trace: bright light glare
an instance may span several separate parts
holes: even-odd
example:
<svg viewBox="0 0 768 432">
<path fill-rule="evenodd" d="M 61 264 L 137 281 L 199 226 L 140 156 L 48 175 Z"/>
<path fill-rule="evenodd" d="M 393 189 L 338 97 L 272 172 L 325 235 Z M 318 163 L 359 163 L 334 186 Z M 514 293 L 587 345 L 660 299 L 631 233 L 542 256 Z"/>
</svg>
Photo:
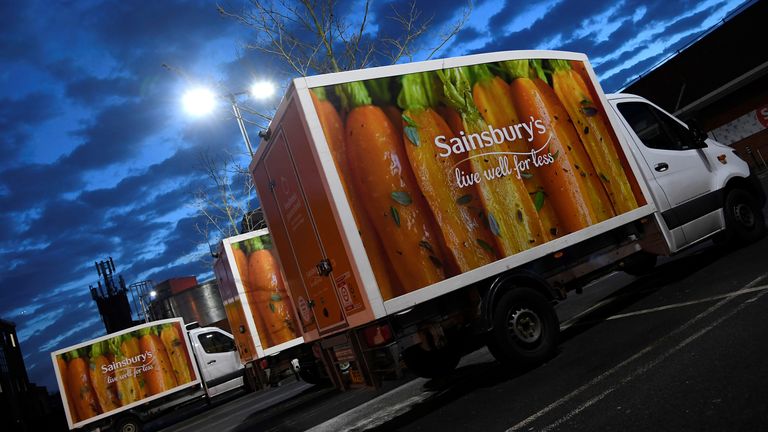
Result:
<svg viewBox="0 0 768 432">
<path fill-rule="evenodd" d="M 182 101 L 185 111 L 191 115 L 196 116 L 201 116 L 209 114 L 215 106 L 215 94 L 206 88 L 198 87 L 200 88 L 191 89 L 183 96 Z"/>
<path fill-rule="evenodd" d="M 272 96 L 275 92 L 275 88 L 274 84 L 268 81 L 261 81 L 253 84 L 250 90 L 251 96 L 256 99 L 266 99 Z"/>
<path fill-rule="evenodd" d="M 154 290 L 150 291 L 149 294 L 150 298 L 155 298 L 157 295 L 156 291 Z"/>
</svg>

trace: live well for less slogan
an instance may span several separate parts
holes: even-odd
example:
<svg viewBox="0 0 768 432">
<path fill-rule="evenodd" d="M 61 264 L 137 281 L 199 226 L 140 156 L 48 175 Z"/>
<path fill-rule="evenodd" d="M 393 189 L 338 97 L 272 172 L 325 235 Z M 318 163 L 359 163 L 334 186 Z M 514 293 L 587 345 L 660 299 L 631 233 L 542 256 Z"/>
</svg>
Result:
<svg viewBox="0 0 768 432">
<path fill-rule="evenodd" d="M 505 61 L 315 88 L 311 90 L 315 107 L 341 179 L 370 262 L 385 301 L 547 242 L 639 207 L 644 201 L 584 65 L 578 61 L 533 59 Z"/>
<path fill-rule="evenodd" d="M 149 397 L 161 394 L 177 387 L 197 380 L 187 346 L 184 331 L 178 321 L 146 326 L 137 330 L 123 333 L 101 341 L 56 355 L 55 359 L 63 385 L 62 392 L 67 404 L 72 424 L 85 421 L 100 414 L 108 413 L 141 401 Z"/>
</svg>

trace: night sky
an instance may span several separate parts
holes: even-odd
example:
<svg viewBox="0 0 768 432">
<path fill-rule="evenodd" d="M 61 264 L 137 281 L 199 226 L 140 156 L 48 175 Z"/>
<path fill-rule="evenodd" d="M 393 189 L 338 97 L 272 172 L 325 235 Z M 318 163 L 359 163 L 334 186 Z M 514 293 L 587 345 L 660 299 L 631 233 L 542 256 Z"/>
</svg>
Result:
<svg viewBox="0 0 768 432">
<path fill-rule="evenodd" d="M 0 252 L 0 318 L 15 322 L 30 379 L 54 392 L 56 386 L 49 352 L 104 334 L 103 325 L 87 287 L 98 280 L 93 263 L 111 256 L 127 283 L 193 275 L 201 282 L 212 277 L 207 243 L 195 227 L 206 222 L 193 204 L 196 190 L 212 191 L 213 185 L 203 170 L 202 155 L 217 160 L 233 159 L 246 167 L 249 159 L 235 122 L 224 104 L 207 118 L 189 118 L 180 107 L 183 91 L 195 82 L 216 85 L 219 91 L 241 91 L 255 79 L 269 79 L 284 87 L 292 76 L 274 59 L 244 47 L 256 37 L 248 27 L 218 14 L 215 2 L 171 0 L 157 1 L 32 1 L 0 1 Z M 606 92 L 616 91 L 743 6 L 743 1 L 679 1 L 553 0 L 520 2 L 477 1 L 463 30 L 436 57 L 519 49 L 557 49 L 587 53 Z M 432 18 L 432 31 L 419 43 L 431 47 L 446 24 L 455 20 L 467 3 L 463 0 L 417 1 L 423 19 Z M 404 8 L 405 2 L 375 2 L 371 7 L 367 37 L 374 38 L 397 30 L 389 20 L 393 7 Z M 341 1 L 337 15 L 353 21 L 361 9 L 355 2 Z M 266 114 L 280 101 L 278 96 L 253 106 Z M 223 2 L 236 13 L 249 2 Z M 243 195 L 241 199 L 257 207 L 257 197 Z M 258 125 L 248 130 L 255 143 Z"/>
</svg>

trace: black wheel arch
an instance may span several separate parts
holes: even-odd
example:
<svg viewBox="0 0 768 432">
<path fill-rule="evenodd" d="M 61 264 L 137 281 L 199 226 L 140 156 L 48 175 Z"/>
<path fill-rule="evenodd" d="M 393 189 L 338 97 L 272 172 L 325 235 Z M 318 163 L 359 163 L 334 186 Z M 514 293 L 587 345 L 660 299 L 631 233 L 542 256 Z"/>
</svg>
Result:
<svg viewBox="0 0 768 432">
<path fill-rule="evenodd" d="M 557 294 L 553 287 L 543 278 L 534 272 L 527 270 L 516 270 L 498 276 L 492 279 L 487 288 L 482 293 L 480 308 L 480 330 L 485 331 L 490 331 L 493 327 L 493 323 L 495 306 L 504 294 L 515 287 L 525 287 L 534 289 L 540 292 L 550 301 L 555 302 L 557 299 Z"/>
<path fill-rule="evenodd" d="M 760 208 L 764 207 L 766 203 L 766 195 L 761 182 L 757 175 L 752 173 L 747 177 L 736 177 L 729 179 L 724 188 L 723 201 L 723 206 L 727 196 L 730 191 L 738 189 L 744 190 L 753 197 Z"/>
</svg>

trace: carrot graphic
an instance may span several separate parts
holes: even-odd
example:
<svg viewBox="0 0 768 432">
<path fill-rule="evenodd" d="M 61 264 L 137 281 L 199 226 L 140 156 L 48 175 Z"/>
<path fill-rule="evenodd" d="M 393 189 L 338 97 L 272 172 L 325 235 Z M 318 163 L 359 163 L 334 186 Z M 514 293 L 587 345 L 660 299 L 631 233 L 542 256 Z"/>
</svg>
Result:
<svg viewBox="0 0 768 432">
<path fill-rule="evenodd" d="M 443 265 L 445 259 L 440 244 L 441 240 L 434 226 L 428 206 L 420 192 L 412 171 L 408 163 L 401 136 L 394 128 L 384 112 L 380 108 L 373 105 L 363 82 L 354 82 L 341 85 L 346 105 L 349 109 L 345 127 L 348 157 L 355 189 L 366 195 L 362 204 L 384 245 L 386 254 L 406 292 L 410 292 L 443 280 L 445 276 Z"/>
<path fill-rule="evenodd" d="M 620 214 L 639 207 L 617 150 L 617 144 L 604 113 L 600 108 L 599 100 L 595 99 L 582 78 L 565 60 L 549 60 L 550 64 L 553 68 L 552 79 L 555 93 L 562 102 L 575 125 L 578 133 L 604 187 L 616 212 Z"/>
<path fill-rule="evenodd" d="M 337 168 L 340 173 L 341 181 L 347 197 L 364 246 L 381 293 L 385 300 L 390 299 L 402 293 L 399 282 L 394 277 L 394 273 L 389 267 L 381 241 L 378 237 L 369 217 L 362 209 L 359 193 L 351 188 L 349 184 L 351 177 L 348 161 L 343 122 L 335 107 L 325 98 L 325 88 L 318 88 L 311 91 L 314 105 L 319 117 L 325 138 L 329 146 Z"/>
<path fill-rule="evenodd" d="M 263 322 L 263 327 L 259 332 L 262 343 L 265 347 L 271 347 L 288 341 L 297 337 L 295 330 L 295 321 L 283 279 L 276 261 L 271 251 L 272 245 L 270 237 L 265 236 L 252 243 L 254 247 L 251 253 L 248 257 L 250 280 L 249 302 Z"/>
<path fill-rule="evenodd" d="M 135 358 L 140 354 L 141 350 L 138 338 L 135 331 L 122 336 L 120 349 L 125 357 L 130 359 Z M 144 374 L 139 373 L 136 377 L 138 382 L 140 391 L 139 395 L 141 399 L 145 398 L 150 395 Z"/>
<path fill-rule="evenodd" d="M 89 368 L 90 366 L 90 379 L 98 401 L 99 405 L 105 413 L 120 407 L 120 402 L 117 396 L 116 391 L 115 373 L 111 371 L 105 372 L 106 368 L 111 363 L 107 357 L 107 351 L 106 342 L 99 342 L 91 346 L 90 359 Z"/>
<path fill-rule="evenodd" d="M 248 268 L 248 261 L 246 252 L 242 249 L 243 245 L 242 242 L 238 244 L 232 244 L 232 250 L 235 261 L 235 264 L 238 270 L 241 280 L 245 285 L 249 279 Z"/>
<path fill-rule="evenodd" d="M 432 75 L 428 73 L 418 73 L 404 76 L 402 80 L 402 90 L 397 101 L 405 110 L 402 116 L 403 137 L 408 158 L 417 182 L 431 209 L 443 238 L 448 254 L 453 260 L 461 273 L 489 263 L 497 259 L 493 246 L 493 235 L 483 224 L 482 217 L 476 206 L 480 205 L 479 197 L 474 187 L 460 188 L 455 179 L 454 158 L 440 156 L 437 148 L 433 143 L 435 137 L 442 136 L 451 139 L 453 134 L 447 123 L 434 109 L 439 101 L 433 90 L 435 83 Z"/>
<path fill-rule="evenodd" d="M 482 177 L 477 184 L 485 210 L 485 215 L 497 246 L 502 256 L 509 256 L 544 242 L 546 238 L 542 224 L 533 201 L 521 179 L 516 178 L 514 174 L 502 174 L 491 180 Z M 473 102 L 472 90 L 468 70 L 465 66 L 451 69 L 436 71 L 442 82 L 447 104 L 461 114 L 463 129 L 460 133 L 467 136 L 488 133 L 488 126 Z M 460 166 L 472 173 L 483 177 L 485 173 L 495 173 L 500 166 L 503 157 L 489 156 L 486 152 L 496 152 L 498 149 L 486 150 L 477 145 L 468 147 L 461 155 L 467 163 Z"/>
<path fill-rule="evenodd" d="M 135 367 L 140 365 L 134 364 L 130 364 L 123 367 L 118 367 L 115 372 L 116 386 L 116 394 L 121 406 L 125 406 L 138 401 L 145 397 L 135 372 Z M 127 358 L 125 353 L 130 351 L 124 340 L 130 336 L 128 334 L 111 338 L 108 342 L 108 347 L 116 363 L 120 363 L 128 358 L 133 358 L 133 356 Z"/>
<path fill-rule="evenodd" d="M 188 353 L 181 335 L 179 334 L 177 325 L 169 323 L 161 326 L 160 337 L 166 350 L 173 369 L 174 374 L 176 378 L 177 384 L 181 385 L 192 381 L 192 369 L 189 363 Z"/>
<path fill-rule="evenodd" d="M 567 232 L 574 232 L 613 216 L 613 211 L 604 189 L 578 136 L 569 119 L 568 114 L 556 97 L 553 90 L 543 81 L 534 75 L 527 60 L 505 61 L 501 64 L 514 80 L 510 84 L 516 109 L 521 117 L 541 122 L 547 133 L 534 133 L 530 142 L 530 149 L 544 149 L 543 154 L 550 154 L 553 162 L 537 168 L 541 175 L 544 188 Z"/>
<path fill-rule="evenodd" d="M 94 390 L 90 378 L 88 360 L 78 348 L 66 354 L 69 358 L 68 369 L 67 386 L 73 393 L 77 415 L 80 420 L 85 420 L 102 413 Z"/>
<path fill-rule="evenodd" d="M 141 353 L 146 353 L 152 356 L 150 367 L 143 371 L 142 375 L 145 377 L 149 395 L 153 395 L 161 393 L 171 389 L 176 386 L 176 379 L 173 372 L 173 367 L 155 327 L 147 327 L 139 330 L 139 345 Z"/>
<path fill-rule="evenodd" d="M 63 386 L 64 395 L 66 400 L 72 423 L 76 423 L 79 421 L 73 393 L 69 387 L 68 379 L 69 375 L 68 370 L 68 365 L 65 352 L 65 354 L 56 355 L 56 359 Z"/>
<path fill-rule="evenodd" d="M 501 78 L 492 74 L 486 65 L 477 65 L 472 67 L 474 82 L 472 94 L 475 104 L 485 121 L 491 126 L 498 128 L 508 127 L 521 123 L 513 102 L 513 98 L 510 86 Z M 551 202 L 547 197 L 542 183 L 541 176 L 531 170 L 523 177 L 523 181 L 529 194 L 533 199 L 543 226 L 546 241 L 561 236 L 564 230 Z M 531 152 L 523 140 L 518 139 L 513 141 L 504 141 L 499 147 L 500 151 L 522 154 Z"/>
</svg>

